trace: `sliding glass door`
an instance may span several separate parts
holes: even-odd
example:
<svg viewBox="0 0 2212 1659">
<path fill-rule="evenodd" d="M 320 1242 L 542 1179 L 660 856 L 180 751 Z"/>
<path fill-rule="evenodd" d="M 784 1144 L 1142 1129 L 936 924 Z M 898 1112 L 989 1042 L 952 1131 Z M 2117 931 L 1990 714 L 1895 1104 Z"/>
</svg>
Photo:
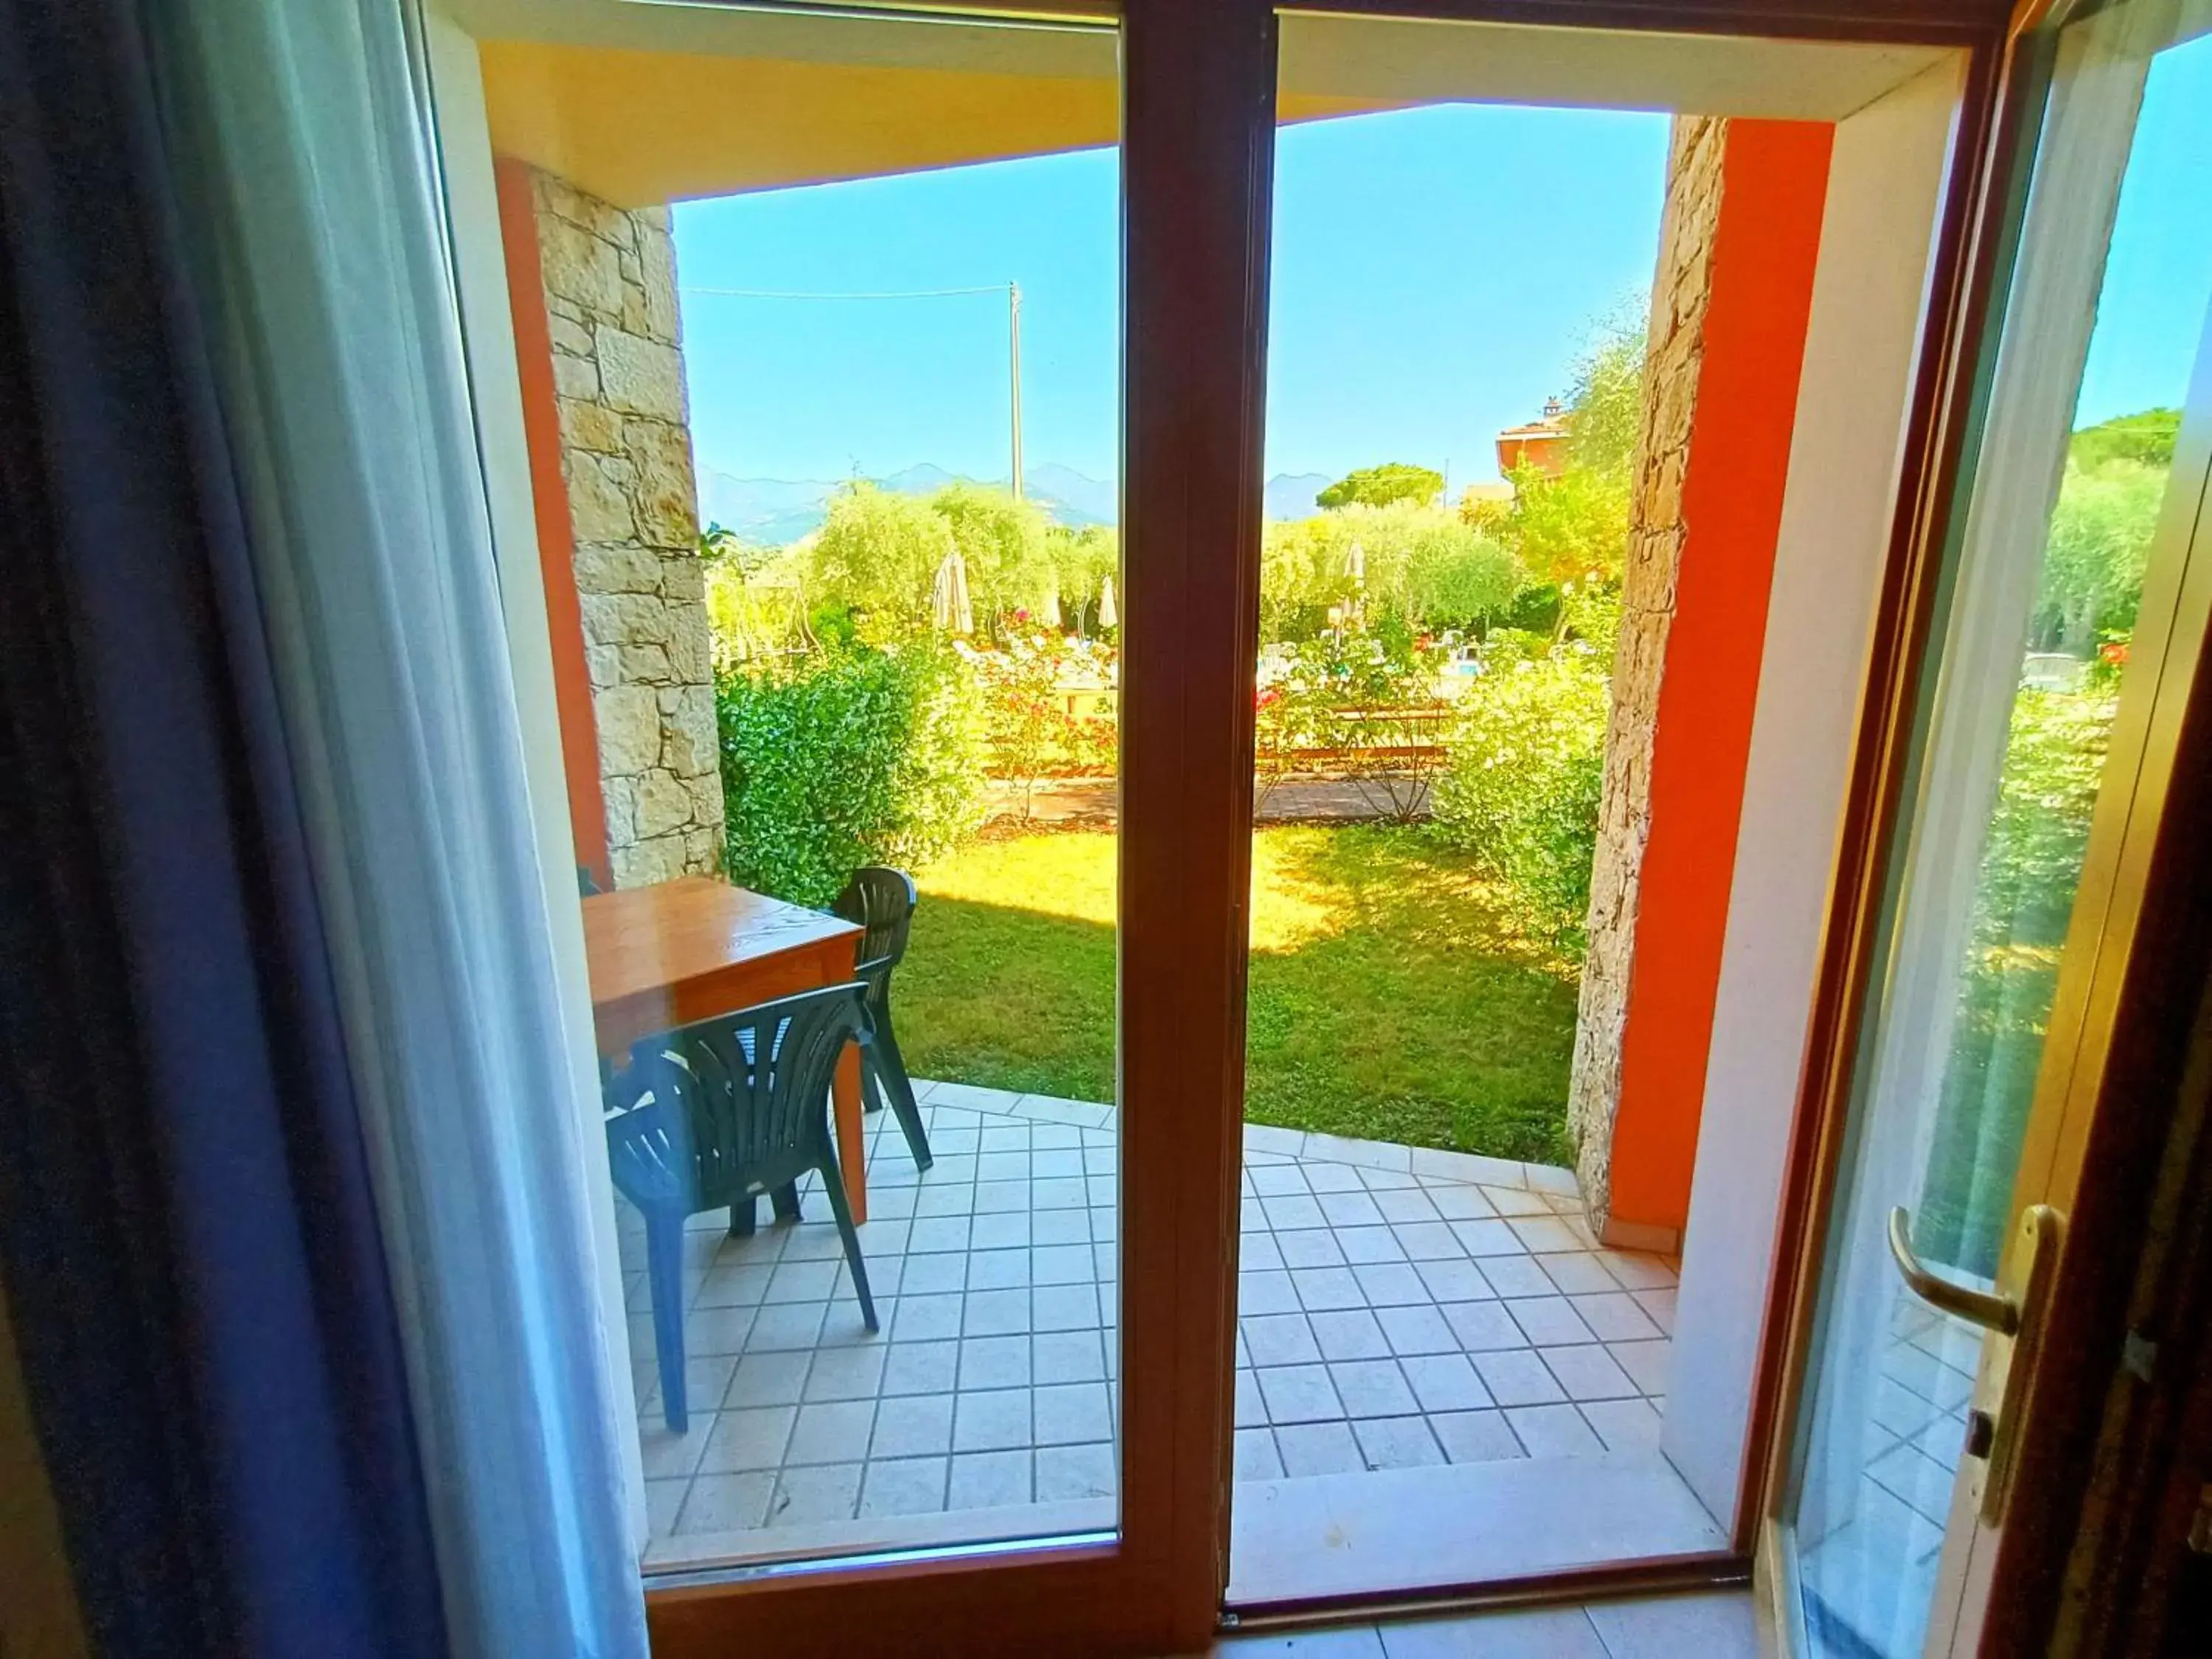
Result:
<svg viewBox="0 0 2212 1659">
<path fill-rule="evenodd" d="M 1227 1583 L 1234 1446 L 1256 1482 L 1413 1474 L 1406 1489 L 1546 1483 L 1545 1456 L 1636 1475 L 1614 1520 L 1662 1490 L 1674 1521 L 1650 1548 L 1731 1563 L 1740 1528 L 1675 1479 L 1660 1445 L 1680 1223 L 1618 1211 L 1594 1230 L 1574 1187 L 1561 1098 L 1531 1108 L 1530 1076 L 1567 1066 L 1577 998 L 1570 945 L 1591 854 L 1514 931 L 1515 998 L 1550 1022 L 1540 1064 L 1491 1066 L 1492 1145 L 1418 1128 L 1454 1118 L 1433 1099 L 1359 1134 L 1285 1085 L 1295 1153 L 1261 1144 L 1240 1207 L 1248 1054 L 1297 1060 L 1280 1026 L 1246 1034 L 1254 949 L 1255 750 L 1372 749 L 1430 766 L 1436 725 L 1347 720 L 1339 670 L 1395 669 L 1392 603 L 1417 586 L 1449 628 L 1407 641 L 1424 688 L 1542 657 L 1598 728 L 1619 599 L 1568 550 L 1524 585 L 1492 557 L 1518 470 L 1535 499 L 1547 413 L 1534 397 L 1517 450 L 1468 501 L 1358 504 L 1415 535 L 1312 548 L 1297 621 L 1340 744 L 1267 721 L 1261 622 L 1281 619 L 1265 562 L 1263 437 L 1276 123 L 1546 95 L 1563 105 L 1804 114 L 1828 123 L 1990 39 L 1987 21 L 1899 25 L 1908 44 L 1804 42 L 1799 8 L 1773 9 L 1796 66 L 1779 102 L 1741 92 L 1770 21 L 1759 8 L 1635 15 L 1703 33 L 1662 60 L 1691 91 L 1653 103 L 1646 34 L 1577 33 L 1567 67 L 1540 27 L 1468 33 L 1467 5 L 1382 27 L 1395 46 L 1453 21 L 1459 55 L 1359 53 L 1361 29 L 1251 1 L 1049 0 L 1012 18 L 908 8 L 425 0 L 454 245 L 538 799 L 541 860 L 577 880 L 558 917 L 592 1158 L 607 1320 L 627 1333 L 641 1559 L 658 1651 L 721 1651 L 731 1640 L 888 1653 L 916 1639 L 966 1651 L 1188 1650 L 1209 1639 Z M 674 1032 L 795 995 L 839 995 L 860 978 L 851 1029 L 803 1148 L 733 1131 L 732 1088 L 672 1129 L 655 1115 L 733 1061 Z M 1520 1560 L 1528 1573 L 1616 1564 L 1644 1547 L 1569 1536 L 1581 1504 Z M 1404 939 L 1441 952 L 1419 895 L 1392 897 Z M 1662 148 L 1644 117 L 1644 216 L 1659 210 Z M 1616 496 L 1639 428 L 1633 410 L 1601 461 Z M 1849 96 L 1804 67 L 1831 45 L 1851 61 Z M 1400 769 L 1386 765 L 1355 792 L 1401 814 Z M 1468 1585 L 1492 1570 L 1447 1564 L 1393 1582 Z M 1511 1529 L 1510 1509 L 1479 1506 L 1453 1527 Z M 1278 35 L 1304 31 L 1307 51 L 1278 78 Z M 1578 763 L 1559 788 L 1584 806 L 1595 774 Z M 1409 979 L 1385 941 L 1370 979 Z M 1428 1073 L 1463 1069 L 1430 1040 Z"/>
<path fill-rule="evenodd" d="M 1248 573 L 1256 562 L 1256 253 L 1271 19 L 1264 7 L 1045 6 L 1027 21 L 808 7 L 424 3 L 441 152 L 545 866 L 575 878 L 554 904 L 580 1074 L 605 1315 L 627 1341 L 640 1559 L 660 1649 L 850 1628 L 845 1649 L 925 1626 L 945 1645 L 1190 1647 L 1214 1624 L 1213 1470 L 1227 1462 L 1227 1278 L 1222 1243 L 1233 1235 L 1237 988 L 1249 783 Z"/>
<path fill-rule="evenodd" d="M 2212 264 L 2201 161 L 2212 135 L 2212 9 L 2166 0 L 2124 0 L 2057 31 L 1985 420 L 1936 655 L 1876 1015 L 1853 1103 L 1789 1517 L 1807 1654 L 1901 1656 L 1947 1650 L 1981 1623 L 1974 1560 L 2002 1529 L 2049 1298 L 2099 1089 L 2100 1037 L 2141 898 L 2125 875 L 2147 858 L 2172 754 L 2170 711 L 2193 674 L 2203 628 L 2208 337 Z"/>
</svg>

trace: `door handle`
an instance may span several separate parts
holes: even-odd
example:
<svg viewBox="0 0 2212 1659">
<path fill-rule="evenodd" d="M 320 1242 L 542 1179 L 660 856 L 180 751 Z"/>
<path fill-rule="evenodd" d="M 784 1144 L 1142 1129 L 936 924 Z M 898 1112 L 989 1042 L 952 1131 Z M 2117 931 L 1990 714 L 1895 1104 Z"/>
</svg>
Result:
<svg viewBox="0 0 2212 1659">
<path fill-rule="evenodd" d="M 1929 1307 L 1989 1332 L 1970 1418 L 1966 1474 L 1983 1522 L 1994 1526 L 2002 1521 L 2017 1464 L 2027 1395 L 2055 1291 L 2064 1218 L 2048 1204 L 2033 1204 L 2023 1212 L 2008 1267 L 2018 1294 L 1982 1291 L 1956 1283 L 1933 1272 L 1919 1261 L 1910 1243 L 1910 1215 L 1902 1206 L 1891 1209 L 1888 1229 L 1889 1249 L 1907 1288 Z"/>
<path fill-rule="evenodd" d="M 1910 1243 L 1911 1216 L 1904 1206 L 1893 1206 L 1888 1218 L 1889 1249 L 1908 1290 L 1931 1307 L 1973 1325 L 2009 1337 L 2017 1335 L 2021 1323 L 2021 1307 L 2017 1298 L 1997 1292 L 1983 1291 L 1955 1283 L 1934 1273 L 1919 1261 Z"/>
</svg>

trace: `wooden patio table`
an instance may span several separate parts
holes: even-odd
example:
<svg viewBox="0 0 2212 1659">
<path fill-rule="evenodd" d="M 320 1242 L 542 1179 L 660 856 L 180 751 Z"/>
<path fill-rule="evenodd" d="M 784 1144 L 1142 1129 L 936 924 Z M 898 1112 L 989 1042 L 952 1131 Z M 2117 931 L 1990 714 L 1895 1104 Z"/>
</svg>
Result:
<svg viewBox="0 0 2212 1659">
<path fill-rule="evenodd" d="M 804 991 L 852 981 L 860 926 L 708 878 L 690 875 L 660 884 L 587 896 L 581 901 L 598 1050 L 615 1065 L 627 1062 L 632 1043 L 656 1032 Z M 839 1165 L 856 1225 L 867 1218 L 858 1049 L 848 1044 L 836 1073 L 832 1097 Z"/>
</svg>

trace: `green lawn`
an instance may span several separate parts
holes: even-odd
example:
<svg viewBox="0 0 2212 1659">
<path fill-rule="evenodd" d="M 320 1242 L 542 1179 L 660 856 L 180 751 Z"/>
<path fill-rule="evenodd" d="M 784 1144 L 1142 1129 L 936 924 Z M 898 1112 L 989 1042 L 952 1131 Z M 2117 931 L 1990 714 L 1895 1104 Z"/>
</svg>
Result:
<svg viewBox="0 0 2212 1659">
<path fill-rule="evenodd" d="M 1575 966 L 1513 928 L 1498 896 L 1468 860 L 1414 830 L 1362 826 L 1266 828 L 1256 833 L 1246 1112 L 1252 1121 L 1549 1162 L 1570 1162 L 1564 1119 L 1577 999 Z M 923 898 L 893 994 L 900 1041 L 915 1075 L 1101 1101 L 1113 1098 L 1114 837 L 1110 833 L 1066 831 L 982 842 L 918 874 Z"/>
</svg>

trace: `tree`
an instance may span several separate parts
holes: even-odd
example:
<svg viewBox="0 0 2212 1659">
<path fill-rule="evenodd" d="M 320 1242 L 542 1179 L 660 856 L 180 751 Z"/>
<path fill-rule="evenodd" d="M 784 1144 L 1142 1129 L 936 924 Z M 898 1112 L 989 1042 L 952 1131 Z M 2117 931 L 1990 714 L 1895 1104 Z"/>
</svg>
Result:
<svg viewBox="0 0 2212 1659">
<path fill-rule="evenodd" d="M 946 486 L 928 498 L 928 507 L 946 523 L 963 560 L 977 620 L 988 633 L 997 634 L 1001 618 L 1012 611 L 1040 605 L 1054 589 L 1055 575 L 1049 548 L 1051 521 L 1042 508 L 1000 489 L 962 481 Z"/>
<path fill-rule="evenodd" d="M 1619 583 L 1625 564 L 1629 523 L 1629 481 L 1573 465 L 1553 477 L 1523 467 L 1514 474 L 1515 501 L 1499 521 L 1474 515 L 1478 526 L 1491 523 L 1536 581 Z"/>
<path fill-rule="evenodd" d="M 1442 492 L 1444 481 L 1441 473 L 1427 468 L 1405 463 L 1389 463 L 1354 471 L 1318 493 L 1316 504 L 1324 508 L 1340 508 L 1352 506 L 1385 507 L 1401 501 L 1424 507 L 1434 503 Z"/>
<path fill-rule="evenodd" d="M 2094 471 L 2110 460 L 2128 460 L 2170 469 L 2178 437 L 2181 410 L 2172 408 L 2155 408 L 2131 415 L 2116 417 L 2075 433 L 2069 443 L 2069 459 L 2084 471 Z"/>
<path fill-rule="evenodd" d="M 1500 541 L 1516 555 L 1532 582 L 1608 586 L 1619 583 L 1625 565 L 1636 451 L 1643 418 L 1645 342 L 1641 325 L 1620 320 L 1599 325 L 1597 341 L 1579 362 L 1566 404 L 1567 462 L 1557 475 L 1524 465 L 1513 473 L 1514 498 L 1508 505 L 1468 496 L 1460 514 L 1470 526 Z"/>
<path fill-rule="evenodd" d="M 1435 521 L 1415 531 L 1403 580 L 1407 612 L 1431 628 L 1473 625 L 1504 614 L 1528 584 L 1520 562 L 1502 542 L 1480 532 L 1449 514 L 1432 510 Z"/>
<path fill-rule="evenodd" d="M 1313 632 L 1326 608 L 1364 599 L 1370 608 L 1388 611 L 1432 627 L 1474 623 L 1504 612 L 1526 585 L 1526 577 L 1510 550 L 1495 538 L 1474 529 L 1445 508 L 1402 501 L 1378 507 L 1357 505 L 1267 526 L 1263 538 L 1261 615 L 1265 636 L 1277 641 Z"/>
<path fill-rule="evenodd" d="M 800 562 L 793 549 L 752 545 L 721 526 L 710 524 L 700 538 L 700 557 L 713 654 L 718 672 L 766 658 L 803 650 L 814 644 L 807 625 Z"/>
<path fill-rule="evenodd" d="M 1097 624 L 1097 612 L 1107 580 L 1120 580 L 1120 553 L 1116 532 L 1111 526 L 1091 526 L 1077 530 L 1055 526 L 1050 532 L 1048 552 L 1066 621 L 1085 635 Z"/>
<path fill-rule="evenodd" d="M 2131 632 L 2140 603 L 2148 552 L 2162 502 L 2167 477 L 2166 469 L 2122 458 L 2107 461 L 2090 471 L 2068 465 L 2051 520 L 2030 638 L 2036 647 L 2087 658 L 2102 634 Z"/>
<path fill-rule="evenodd" d="M 932 586 L 938 568 L 956 546 L 952 525 L 928 502 L 858 480 L 842 489 L 830 502 L 827 518 L 806 557 L 809 586 L 817 599 L 846 609 L 872 612 L 890 631 L 918 629 L 929 623 Z"/>
<path fill-rule="evenodd" d="M 1596 342 L 1577 364 L 1573 385 L 1566 398 L 1569 457 L 1572 465 L 1625 483 L 1632 473 L 1643 419 L 1646 341 L 1642 322 L 1632 317 L 1600 324 Z"/>
</svg>

